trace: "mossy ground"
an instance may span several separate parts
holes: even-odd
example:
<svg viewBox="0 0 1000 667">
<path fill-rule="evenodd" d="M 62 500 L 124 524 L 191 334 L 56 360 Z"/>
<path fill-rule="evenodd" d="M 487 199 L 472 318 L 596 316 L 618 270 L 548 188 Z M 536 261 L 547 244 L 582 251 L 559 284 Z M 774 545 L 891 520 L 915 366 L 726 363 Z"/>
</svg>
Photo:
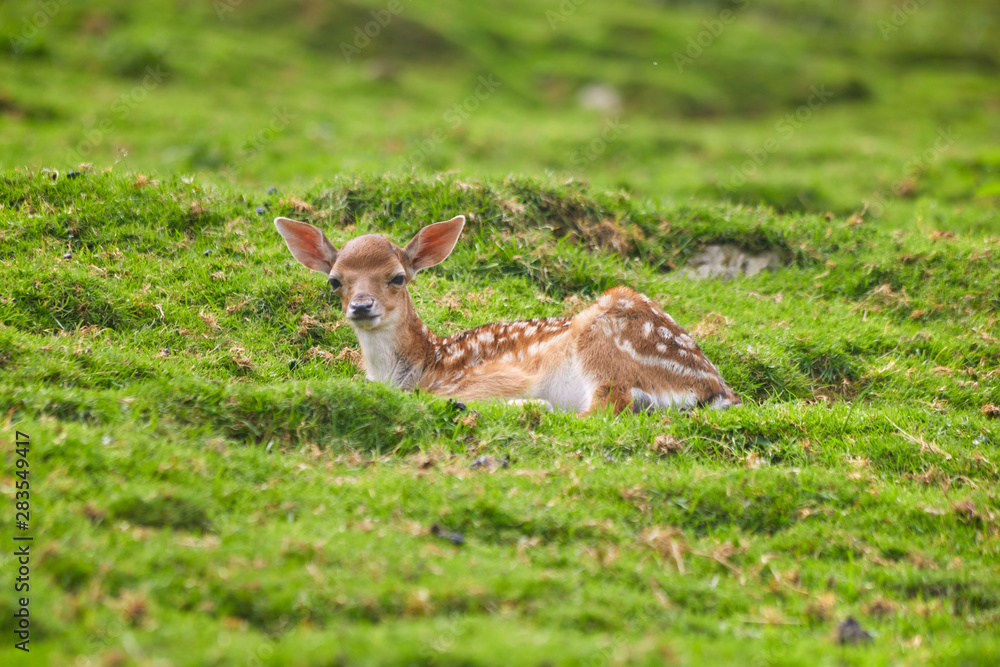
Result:
<svg viewBox="0 0 1000 667">
<path fill-rule="evenodd" d="M 3 664 L 177 665 L 481 664 L 1000 665 L 1000 418 L 1000 261 L 996 3 L 744 2 L 576 3 L 407 3 L 355 59 L 341 50 L 386 2 L 3 3 L 0 97 L 0 422 L 5 500 L 12 502 L 16 431 L 31 435 L 32 653 L 0 645 Z M 460 411 L 445 399 L 368 384 L 356 365 L 356 342 L 325 282 L 293 261 L 270 222 L 279 214 L 319 224 L 335 243 L 372 231 L 404 243 L 424 224 L 461 213 L 470 219 L 453 256 L 412 285 L 418 312 L 441 335 L 496 320 L 572 314 L 609 287 L 623 283 L 650 295 L 693 335 L 745 403 L 733 410 L 591 418 L 484 402 Z M 776 253 L 779 269 L 726 282 L 683 278 L 685 265 L 712 243 Z M 851 615 L 874 637 L 862 646 L 837 645 L 836 627 Z M 620 97 L 602 110 L 582 108 L 579 95 L 593 84 Z M 674 60 L 691 38 L 707 43 L 690 64 Z M 11 618 L 16 600 L 0 594 L 0 616 Z M 12 549 L 3 548 L 0 571 L 13 572 Z M 725 9 L 736 12 L 720 34 L 712 32 Z"/>
<path fill-rule="evenodd" d="M 13 464 L 14 429 L 30 434 L 35 543 L 33 612 L 38 653 L 58 663 L 75 654 L 101 660 L 238 663 L 261 651 L 270 663 L 387 662 L 539 661 L 572 662 L 589 656 L 640 661 L 798 662 L 988 662 L 998 656 L 998 422 L 982 410 L 999 402 L 996 237 L 893 232 L 862 221 L 726 205 L 658 207 L 525 179 L 500 182 L 374 178 L 335 180 L 298 193 L 227 190 L 171 179 L 139 185 L 135 175 L 90 171 L 72 179 L 9 172 L 2 187 L 4 298 L 0 301 L 5 464 Z M 736 410 L 589 418 L 497 404 L 474 404 L 464 413 L 445 400 L 368 384 L 353 363 L 354 340 L 324 282 L 295 263 L 272 228 L 271 216 L 292 215 L 322 225 L 336 244 L 371 229 L 405 241 L 423 224 L 461 211 L 471 216 L 467 232 L 446 264 L 421 276 L 411 291 L 429 326 L 443 334 L 492 320 L 569 313 L 613 283 L 629 284 L 656 299 L 694 334 L 746 404 Z M 780 251 L 786 267 L 728 283 L 682 279 L 673 269 L 706 244 L 721 241 Z M 877 635 L 871 646 L 846 650 L 832 643 L 835 625 L 851 614 Z M 605 220 L 631 233 L 618 255 L 592 230 Z M 460 546 L 432 533 L 433 525 L 464 538 Z"/>
</svg>

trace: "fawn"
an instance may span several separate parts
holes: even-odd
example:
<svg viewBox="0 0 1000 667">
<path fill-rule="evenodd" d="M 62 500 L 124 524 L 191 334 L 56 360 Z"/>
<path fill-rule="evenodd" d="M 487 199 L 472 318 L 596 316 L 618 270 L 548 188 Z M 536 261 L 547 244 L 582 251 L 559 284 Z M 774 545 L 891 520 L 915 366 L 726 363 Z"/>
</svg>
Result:
<svg viewBox="0 0 1000 667">
<path fill-rule="evenodd" d="M 501 398 L 518 400 L 538 399 L 555 408 L 584 414 L 602 409 L 642 411 L 663 408 L 686 409 L 706 405 L 723 409 L 741 402 L 685 330 L 647 297 L 626 287 L 614 287 L 577 316 L 488 324 L 443 339 L 433 334 L 417 315 L 407 287 L 419 271 L 440 263 L 451 253 L 466 222 L 462 215 L 423 227 L 403 249 L 378 234 L 355 237 L 338 250 L 316 226 L 280 217 L 274 222 L 292 255 L 305 267 L 324 274 L 340 299 L 345 316 L 359 340 L 368 378 L 407 390 L 420 389 L 465 400 Z"/>
</svg>

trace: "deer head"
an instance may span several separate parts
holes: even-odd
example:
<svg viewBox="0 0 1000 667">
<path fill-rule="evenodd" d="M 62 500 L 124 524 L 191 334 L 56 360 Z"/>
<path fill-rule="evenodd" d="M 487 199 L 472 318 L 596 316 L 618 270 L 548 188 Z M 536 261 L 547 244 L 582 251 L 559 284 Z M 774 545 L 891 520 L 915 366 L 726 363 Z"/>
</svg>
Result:
<svg viewBox="0 0 1000 667">
<path fill-rule="evenodd" d="M 275 225 L 295 259 L 308 268 L 327 275 L 330 286 L 340 298 L 343 311 L 348 321 L 355 330 L 374 330 L 397 325 L 402 317 L 415 317 L 407 286 L 420 270 L 439 264 L 451 253 L 464 226 L 465 217 L 460 215 L 446 221 L 423 227 L 403 249 L 380 235 L 363 235 L 350 240 L 339 250 L 327 239 L 321 230 L 310 224 L 281 217 L 275 219 Z"/>
</svg>

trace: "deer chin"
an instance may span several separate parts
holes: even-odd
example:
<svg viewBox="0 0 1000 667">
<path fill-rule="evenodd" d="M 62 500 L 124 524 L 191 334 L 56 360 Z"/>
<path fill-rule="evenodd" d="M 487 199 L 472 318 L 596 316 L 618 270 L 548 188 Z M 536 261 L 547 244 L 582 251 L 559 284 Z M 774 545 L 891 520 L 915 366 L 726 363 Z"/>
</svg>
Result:
<svg viewBox="0 0 1000 667">
<path fill-rule="evenodd" d="M 384 318 L 382 315 L 374 315 L 376 316 L 362 317 L 348 317 L 347 319 L 352 328 L 368 331 L 376 330 L 383 322 Z"/>
</svg>

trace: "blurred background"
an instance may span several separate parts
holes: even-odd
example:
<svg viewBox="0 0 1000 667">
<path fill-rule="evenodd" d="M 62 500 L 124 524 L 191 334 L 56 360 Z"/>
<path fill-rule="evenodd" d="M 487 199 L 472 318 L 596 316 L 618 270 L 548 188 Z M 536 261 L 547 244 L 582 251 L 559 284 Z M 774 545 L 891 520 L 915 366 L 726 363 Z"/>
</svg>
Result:
<svg viewBox="0 0 1000 667">
<path fill-rule="evenodd" d="M 469 179 L 525 174 L 554 179 L 587 181 L 595 187 L 655 199 L 697 199 L 769 204 L 778 210 L 911 216 L 944 215 L 936 203 L 960 204 L 983 212 L 960 224 L 995 229 L 1000 178 L 1000 4 L 993 0 L 930 2 L 923 0 L 653 0 L 630 2 L 578 0 L 466 2 L 280 0 L 40 0 L 0 5 L 0 168 L 73 170 L 85 163 L 157 176 L 175 172 L 214 184 L 259 187 L 303 185 L 341 173 L 456 174 Z"/>
</svg>

